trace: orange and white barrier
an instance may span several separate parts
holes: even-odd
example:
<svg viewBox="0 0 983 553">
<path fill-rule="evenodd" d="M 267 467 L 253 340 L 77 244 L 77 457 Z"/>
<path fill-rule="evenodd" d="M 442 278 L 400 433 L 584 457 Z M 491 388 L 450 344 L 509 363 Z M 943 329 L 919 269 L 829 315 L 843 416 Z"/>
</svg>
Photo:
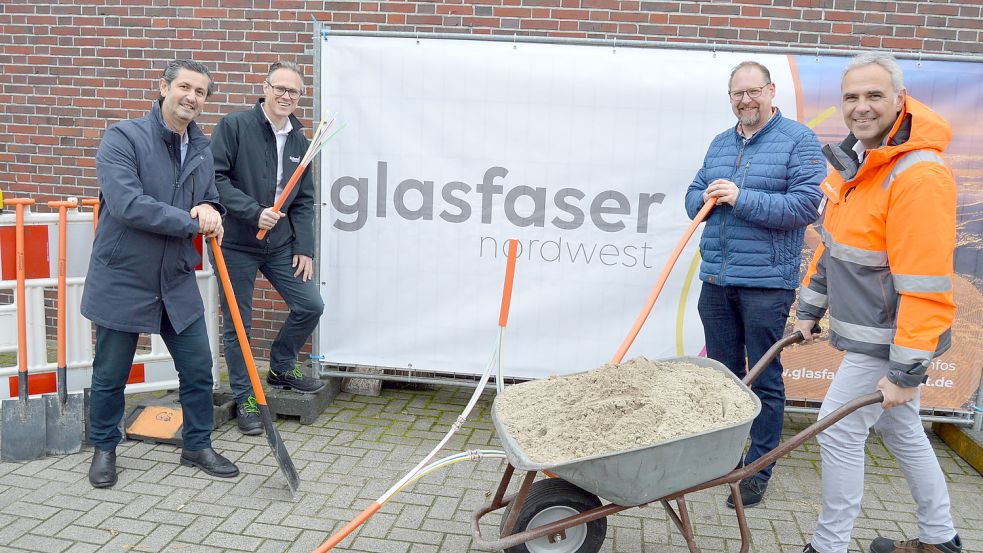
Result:
<svg viewBox="0 0 983 553">
<path fill-rule="evenodd" d="M 47 352 L 54 351 L 54 329 L 56 324 L 53 308 L 50 322 L 46 320 L 45 289 L 57 289 L 58 213 L 25 209 L 26 317 L 27 323 L 29 391 L 31 395 L 56 392 L 56 364 L 53 355 L 49 363 Z M 93 345 L 92 323 L 80 315 L 79 308 L 93 240 L 92 212 L 69 209 L 67 224 L 67 260 L 66 357 L 68 372 L 68 392 L 78 392 L 91 384 Z M 125 393 L 134 393 L 178 388 L 178 378 L 171 358 L 161 338 L 153 334 L 148 351 L 140 349 L 134 359 Z M 0 399 L 16 397 L 18 382 L 16 358 L 4 354 L 17 353 L 16 302 L 0 305 Z M 219 325 L 218 289 L 208 257 L 204 255 L 195 273 L 205 308 L 206 323 L 212 355 L 213 381 L 218 382 Z M 16 288 L 14 246 L 14 213 L 0 214 L 0 294 L 12 297 Z M 202 252 L 200 236 L 195 245 Z"/>
</svg>

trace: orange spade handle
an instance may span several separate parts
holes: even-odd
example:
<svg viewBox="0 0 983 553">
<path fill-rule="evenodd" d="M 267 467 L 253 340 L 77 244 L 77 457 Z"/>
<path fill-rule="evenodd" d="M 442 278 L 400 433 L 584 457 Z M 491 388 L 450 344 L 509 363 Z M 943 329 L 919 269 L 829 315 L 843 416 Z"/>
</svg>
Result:
<svg viewBox="0 0 983 553">
<path fill-rule="evenodd" d="M 632 327 L 609 363 L 617 364 L 621 362 L 637 336 L 648 317 L 667 280 L 672 269 L 683 249 L 698 226 L 708 215 L 717 202 L 717 198 L 709 198 L 687 228 L 680 240 L 672 252 L 649 297 L 643 309 L 636 319 Z"/>
<path fill-rule="evenodd" d="M 59 212 L 59 235 L 58 268 L 57 311 L 57 356 L 58 367 L 66 367 L 65 321 L 66 317 L 66 282 L 67 274 L 66 261 L 67 239 L 67 208 L 77 208 L 78 201 L 50 201 L 46 204 L 52 208 L 57 208 Z"/>
<path fill-rule="evenodd" d="M 26 306 L 26 280 L 25 247 L 24 206 L 34 205 L 35 200 L 28 198 L 14 198 L 5 200 L 5 204 L 15 206 L 15 225 L 16 291 L 18 338 L 18 371 L 21 377 L 19 381 L 20 387 L 24 392 L 28 389 L 24 384 L 27 371 Z"/>
<path fill-rule="evenodd" d="M 81 200 L 81 204 L 85 206 L 91 206 L 93 215 L 93 233 L 96 229 L 98 224 L 99 207 L 100 203 L 99 199 L 95 198 L 87 198 Z"/>
<path fill-rule="evenodd" d="M 257 372 L 254 359 L 235 296 L 221 249 L 219 245 L 214 238 L 208 238 L 215 261 L 216 267 L 233 321 L 241 350 L 257 403 L 264 406 L 267 404 L 264 391 Z"/>
<path fill-rule="evenodd" d="M 307 166 L 307 164 L 299 164 L 285 186 L 282 192 L 274 203 L 273 210 L 279 212 L 285 200 L 296 185 Z M 260 229 L 256 236 L 257 240 L 263 240 L 268 232 L 268 229 Z"/>
<path fill-rule="evenodd" d="M 507 264 L 500 311 L 499 326 L 503 328 L 507 325 L 514 279 L 517 254 L 517 248 L 518 242 L 515 238 L 508 240 L 508 249 Z"/>
<path fill-rule="evenodd" d="M 364 510 L 354 519 L 341 530 L 333 535 L 325 542 L 314 551 L 314 553 L 324 553 L 331 550 L 381 508 L 381 504 L 375 501 Z"/>
</svg>

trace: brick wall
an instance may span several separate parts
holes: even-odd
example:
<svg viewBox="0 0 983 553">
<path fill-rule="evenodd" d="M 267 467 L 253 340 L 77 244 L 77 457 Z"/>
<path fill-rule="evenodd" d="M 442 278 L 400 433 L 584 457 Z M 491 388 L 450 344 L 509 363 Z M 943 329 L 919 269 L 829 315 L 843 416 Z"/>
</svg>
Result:
<svg viewBox="0 0 983 553">
<path fill-rule="evenodd" d="M 15 0 L 0 4 L 0 98 L 0 188 L 9 196 L 31 194 L 41 201 L 68 196 L 92 197 L 97 193 L 93 156 L 104 128 L 113 122 L 143 114 L 157 94 L 157 85 L 165 60 L 188 56 L 211 66 L 220 91 L 209 99 L 200 122 L 208 133 L 222 114 L 249 106 L 258 96 L 264 69 L 277 58 L 294 59 L 310 69 L 313 17 L 335 29 L 436 32 L 669 41 L 678 42 L 858 49 L 880 48 L 903 52 L 983 55 L 983 26 L 980 1 L 744 0 L 702 2 L 591 0 L 462 0 L 442 2 L 383 2 L 275 0 L 181 0 L 150 2 L 119 0 L 50 2 Z M 257 286 L 254 330 L 257 357 L 262 359 L 285 315 L 285 305 L 267 283 Z M 310 121 L 312 99 L 301 100 L 301 119 Z"/>
</svg>

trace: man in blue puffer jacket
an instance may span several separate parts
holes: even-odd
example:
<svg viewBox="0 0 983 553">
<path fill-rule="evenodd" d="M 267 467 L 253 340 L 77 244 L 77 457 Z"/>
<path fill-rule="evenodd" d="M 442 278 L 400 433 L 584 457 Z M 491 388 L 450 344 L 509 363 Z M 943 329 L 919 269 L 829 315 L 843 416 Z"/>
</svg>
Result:
<svg viewBox="0 0 983 553">
<path fill-rule="evenodd" d="M 686 193 L 685 203 L 688 216 L 693 218 L 709 198 L 716 198 L 717 205 L 707 218 L 700 245 L 702 259 L 700 277 L 703 282 L 698 308 L 705 331 L 707 356 L 722 363 L 742 379 L 749 365 L 757 362 L 767 349 L 782 337 L 799 280 L 800 258 L 805 227 L 817 219 L 821 193 L 819 186 L 827 172 L 816 135 L 804 125 L 784 117 L 772 104 L 776 91 L 767 68 L 757 62 L 744 61 L 731 72 L 728 95 L 738 123 L 713 139 L 702 166 Z M 778 446 L 782 430 L 785 396 L 781 361 L 777 357 L 758 377 L 752 386 L 763 406 L 750 431 L 751 443 L 742 463 L 749 464 Z M 774 464 L 740 483 L 743 506 L 753 506 L 762 500 Z M 727 505 L 733 507 L 733 499 L 728 496 Z"/>
</svg>

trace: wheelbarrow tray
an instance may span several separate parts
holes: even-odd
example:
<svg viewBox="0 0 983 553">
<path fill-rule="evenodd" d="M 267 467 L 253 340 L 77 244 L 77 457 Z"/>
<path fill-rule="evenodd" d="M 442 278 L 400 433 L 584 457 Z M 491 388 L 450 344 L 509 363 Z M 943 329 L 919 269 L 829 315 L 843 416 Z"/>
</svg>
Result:
<svg viewBox="0 0 983 553">
<path fill-rule="evenodd" d="M 658 360 L 665 362 L 682 362 L 715 369 L 727 376 L 755 403 L 754 415 L 731 425 L 625 450 L 578 458 L 556 465 L 541 464 L 529 458 L 501 421 L 498 401 L 493 404 L 491 415 L 503 449 L 512 465 L 519 471 L 547 471 L 616 505 L 627 506 L 642 505 L 722 476 L 732 471 L 740 459 L 754 419 L 760 411 L 760 402 L 756 395 L 723 365 L 711 359 L 685 356 Z"/>
</svg>

